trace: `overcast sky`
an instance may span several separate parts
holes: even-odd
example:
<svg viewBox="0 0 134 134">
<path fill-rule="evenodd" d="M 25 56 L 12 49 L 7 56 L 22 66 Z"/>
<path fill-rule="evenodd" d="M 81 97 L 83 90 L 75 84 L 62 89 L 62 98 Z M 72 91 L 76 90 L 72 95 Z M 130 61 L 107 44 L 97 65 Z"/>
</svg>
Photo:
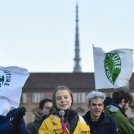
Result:
<svg viewBox="0 0 134 134">
<path fill-rule="evenodd" d="M 75 32 L 75 12 L 76 0 L 11 0 L 2 0 L 0 3 L 0 66 L 18 66 L 23 67 L 27 69 L 31 72 L 73 72 L 74 63 L 73 58 L 74 58 Z M 80 50 L 81 64 L 82 72 L 94 72 L 93 59 L 93 55 L 92 44 L 97 47 L 101 47 L 104 51 L 110 51 L 114 49 L 123 48 L 134 48 L 134 0 L 78 0 L 79 10 L 79 30 Z"/>
</svg>

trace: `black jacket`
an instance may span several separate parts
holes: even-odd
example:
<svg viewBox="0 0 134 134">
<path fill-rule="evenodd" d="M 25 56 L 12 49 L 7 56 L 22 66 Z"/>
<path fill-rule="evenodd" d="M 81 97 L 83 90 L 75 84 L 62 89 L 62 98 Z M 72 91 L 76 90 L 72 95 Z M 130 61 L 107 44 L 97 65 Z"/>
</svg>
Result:
<svg viewBox="0 0 134 134">
<path fill-rule="evenodd" d="M 90 129 L 90 133 L 93 134 L 118 134 L 118 132 L 115 122 L 112 118 L 108 116 L 103 113 L 102 112 L 101 116 L 97 122 L 93 122 L 91 119 L 90 114 L 90 112 L 87 112 L 83 117 L 85 121 L 87 124 L 88 126 L 89 124 Z"/>
</svg>

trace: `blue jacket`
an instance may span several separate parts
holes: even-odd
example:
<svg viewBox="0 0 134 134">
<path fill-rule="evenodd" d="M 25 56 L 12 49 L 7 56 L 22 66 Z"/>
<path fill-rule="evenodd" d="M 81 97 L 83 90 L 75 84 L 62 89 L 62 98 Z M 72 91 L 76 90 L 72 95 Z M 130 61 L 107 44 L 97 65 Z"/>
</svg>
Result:
<svg viewBox="0 0 134 134">
<path fill-rule="evenodd" d="M 99 118 L 98 122 L 92 122 L 90 115 L 90 112 L 87 112 L 83 117 L 85 121 L 87 124 L 88 125 L 90 126 L 90 133 L 93 134 L 118 134 L 118 132 L 115 122 L 112 118 L 108 116 L 103 113 L 101 115 L 100 120 Z"/>
<path fill-rule="evenodd" d="M 28 134 L 27 131 L 26 126 L 24 120 L 21 121 L 21 123 L 20 127 L 15 127 L 11 124 L 10 119 L 17 113 L 18 109 L 15 109 L 11 111 L 6 115 L 8 116 L 4 116 L 0 115 L 0 134 Z"/>
</svg>

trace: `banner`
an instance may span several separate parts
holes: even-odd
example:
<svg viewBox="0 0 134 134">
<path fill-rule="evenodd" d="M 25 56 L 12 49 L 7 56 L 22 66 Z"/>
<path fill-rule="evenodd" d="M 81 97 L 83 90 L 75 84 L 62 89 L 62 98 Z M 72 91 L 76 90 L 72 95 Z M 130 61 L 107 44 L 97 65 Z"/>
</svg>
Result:
<svg viewBox="0 0 134 134">
<path fill-rule="evenodd" d="M 119 49 L 113 50 L 109 52 L 105 53 L 102 49 L 97 47 L 93 47 L 94 62 L 95 76 L 95 85 L 96 89 L 100 89 L 115 88 L 128 87 L 130 78 L 131 78 L 133 69 L 133 50 L 131 49 Z"/>
<path fill-rule="evenodd" d="M 11 109 L 19 107 L 22 90 L 22 86 L 23 87 L 26 81 L 30 74 L 26 69 L 18 67 L 10 66 L 12 67 L 0 67 L 0 115 L 6 115 Z"/>
</svg>

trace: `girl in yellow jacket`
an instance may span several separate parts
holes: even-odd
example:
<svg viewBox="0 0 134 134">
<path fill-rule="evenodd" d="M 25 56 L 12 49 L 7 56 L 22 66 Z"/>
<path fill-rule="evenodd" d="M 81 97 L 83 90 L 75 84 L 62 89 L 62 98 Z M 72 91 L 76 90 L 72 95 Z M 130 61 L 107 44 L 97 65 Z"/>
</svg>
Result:
<svg viewBox="0 0 134 134">
<path fill-rule="evenodd" d="M 74 110 L 71 109 L 71 107 L 73 103 L 73 96 L 71 90 L 64 86 L 58 86 L 55 91 L 53 95 L 53 103 L 55 110 L 48 118 L 44 120 L 39 130 L 39 134 L 90 134 L 90 129 L 88 125 L 87 126 L 83 118 L 77 114 Z"/>
</svg>

